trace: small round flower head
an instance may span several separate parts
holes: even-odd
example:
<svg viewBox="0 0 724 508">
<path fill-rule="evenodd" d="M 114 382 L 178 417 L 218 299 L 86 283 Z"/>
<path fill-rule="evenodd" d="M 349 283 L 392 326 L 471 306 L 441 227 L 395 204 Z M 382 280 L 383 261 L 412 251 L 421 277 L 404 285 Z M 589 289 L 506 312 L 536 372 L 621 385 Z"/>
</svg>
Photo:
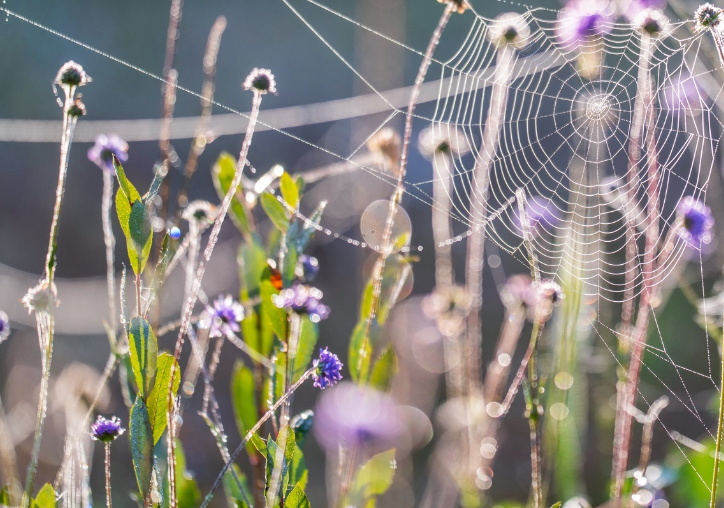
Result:
<svg viewBox="0 0 724 508">
<path fill-rule="evenodd" d="M 78 118 L 86 115 L 86 108 L 81 98 L 80 93 L 75 98 L 72 104 L 68 110 L 68 116 L 75 118 Z"/>
<path fill-rule="evenodd" d="M 446 154 L 453 157 L 460 157 L 466 154 L 470 151 L 470 146 L 464 132 L 449 124 L 441 123 L 435 123 L 421 132 L 418 141 L 418 149 L 423 156 L 428 159 L 433 159 L 436 154 Z"/>
<path fill-rule="evenodd" d="M 313 365 L 314 371 L 312 375 L 314 379 L 313 385 L 323 390 L 324 389 L 335 384 L 342 379 L 341 370 L 343 365 L 336 354 L 329 352 L 328 348 L 320 349 L 320 354 L 318 359 L 314 360 Z"/>
<path fill-rule="evenodd" d="M 609 33 L 613 27 L 614 9 L 612 4 L 606 0 L 572 0 L 560 12 L 556 27 L 556 33 L 559 43 L 565 48 L 570 49 L 590 44 L 591 40 Z"/>
<path fill-rule="evenodd" d="M 86 74 L 82 66 L 71 60 L 65 63 L 59 70 L 55 78 L 54 83 L 62 86 L 73 87 L 86 85 L 87 83 L 91 82 L 91 78 Z"/>
<path fill-rule="evenodd" d="M 330 309 L 320 301 L 324 295 L 319 289 L 298 283 L 296 283 L 291 287 L 283 290 L 277 295 L 273 296 L 273 303 L 279 308 L 298 313 L 307 313 L 313 322 L 319 322 L 325 319 L 329 316 Z"/>
<path fill-rule="evenodd" d="M 216 206 L 207 201 L 201 200 L 195 200 L 187 205 L 182 214 L 182 218 L 190 223 L 194 223 L 202 227 L 202 229 L 213 223 L 216 216 Z"/>
<path fill-rule="evenodd" d="M 207 306 L 201 323 L 204 328 L 209 328 L 209 337 L 224 337 L 228 334 L 240 331 L 239 323 L 244 319 L 244 310 L 243 306 L 229 295 L 225 295 L 217 298 L 212 306 Z"/>
<path fill-rule="evenodd" d="M 522 15 L 510 12 L 499 15 L 490 26 L 488 35 L 491 42 L 496 45 L 500 46 L 511 45 L 518 49 L 523 49 L 527 44 L 531 31 L 528 23 Z"/>
<path fill-rule="evenodd" d="M 378 153 L 385 157 L 392 164 L 397 164 L 400 157 L 402 140 L 398 132 L 392 128 L 387 127 L 380 130 L 367 141 L 367 147 L 371 152 Z"/>
<path fill-rule="evenodd" d="M 29 314 L 33 312 L 47 312 L 53 307 L 58 306 L 60 302 L 57 297 L 57 290 L 55 284 L 50 285 L 47 281 L 41 281 L 39 284 L 29 289 L 28 291 L 21 301 L 28 311 Z"/>
<path fill-rule="evenodd" d="M 125 163 L 128 159 L 128 153 L 129 145 L 121 138 L 115 134 L 106 135 L 101 134 L 96 137 L 95 143 L 88 151 L 88 159 L 102 169 L 109 171 L 114 172 L 113 159 L 114 154 L 121 163 Z"/>
<path fill-rule="evenodd" d="M 314 280 L 318 274 L 319 270 L 319 263 L 316 257 L 305 255 L 301 255 L 299 258 L 297 267 L 295 274 L 303 280 L 310 282 Z"/>
<path fill-rule="evenodd" d="M 669 23 L 668 18 L 664 15 L 662 11 L 658 9 L 649 8 L 643 10 L 636 15 L 633 24 L 635 28 L 651 37 L 658 37 L 667 31 Z"/>
<path fill-rule="evenodd" d="M 169 234 L 170 238 L 174 240 L 178 240 L 181 236 L 181 231 L 178 227 L 174 226 L 169 230 Z"/>
<path fill-rule="evenodd" d="M 719 24 L 722 12 L 722 9 L 709 3 L 706 3 L 697 8 L 694 15 L 695 23 L 695 30 L 700 31 L 715 27 Z"/>
<path fill-rule="evenodd" d="M 707 244 L 711 241 L 711 237 L 714 221 L 710 208 L 700 201 L 690 196 L 686 196 L 680 203 L 677 210 L 682 225 L 678 232 L 679 236 L 691 245 L 697 247 L 701 244 Z"/>
<path fill-rule="evenodd" d="M 277 93 L 275 79 L 273 73 L 268 69 L 264 69 L 254 68 L 245 80 L 242 86 L 246 90 L 261 94 L 271 93 L 275 94 Z"/>
<path fill-rule="evenodd" d="M 10 323 L 8 315 L 4 311 L 0 311 L 0 344 L 9 336 L 11 330 L 10 327 Z"/>
<path fill-rule="evenodd" d="M 90 434 L 92 439 L 106 443 L 110 443 L 125 432 L 121 425 L 121 420 L 115 416 L 114 416 L 109 420 L 99 415 L 95 423 L 91 427 L 91 432 Z"/>
<path fill-rule="evenodd" d="M 469 7 L 466 0 L 438 0 L 439 3 L 447 4 L 451 4 L 457 11 L 457 12 L 461 14 L 465 12 Z"/>
<path fill-rule="evenodd" d="M 538 292 L 540 296 L 554 305 L 560 304 L 565 297 L 565 295 L 559 284 L 552 280 L 548 279 L 541 281 L 538 287 Z"/>
</svg>

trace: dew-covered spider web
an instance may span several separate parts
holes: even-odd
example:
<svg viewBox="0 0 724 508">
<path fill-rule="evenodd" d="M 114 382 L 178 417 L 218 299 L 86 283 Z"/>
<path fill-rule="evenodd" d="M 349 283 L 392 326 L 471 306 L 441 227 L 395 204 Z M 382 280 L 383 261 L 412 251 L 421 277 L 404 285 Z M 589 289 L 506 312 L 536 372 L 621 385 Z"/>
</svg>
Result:
<svg viewBox="0 0 724 508">
<path fill-rule="evenodd" d="M 723 129 L 717 104 L 721 99 L 720 64 L 703 34 L 693 34 L 691 21 L 671 21 L 665 34 L 653 40 L 648 52 L 642 52 L 642 34 L 621 17 L 593 46 L 563 47 L 556 38 L 557 11 L 515 5 L 511 10 L 517 11 L 530 29 L 517 49 L 507 54 L 506 96 L 499 119 L 499 141 L 492 147 L 481 144 L 488 126 L 496 82 L 500 79 L 500 50 L 489 35 L 496 22 L 470 11 L 464 15 L 465 31 L 448 36 L 461 39 L 453 55 L 435 55 L 414 121 L 416 131 L 431 125 L 456 146 L 468 148 L 452 152 L 450 164 L 433 163 L 428 178 L 406 180 L 405 195 L 436 209 L 446 210 L 457 234 L 441 243 L 454 244 L 465 240 L 474 228 L 484 228 L 489 242 L 528 265 L 515 195 L 522 189 L 528 202 L 545 211 L 531 238 L 542 277 L 575 280 L 591 310 L 587 323 L 615 362 L 619 355 L 608 337 L 621 338 L 620 330 L 600 316 L 601 302 L 616 304 L 636 298 L 644 288 L 644 262 L 649 248 L 657 281 L 679 274 L 687 260 L 702 267 L 705 245 L 691 245 L 671 231 L 677 221 L 677 205 L 686 195 L 703 201 L 715 166 Z M 662 334 L 656 314 L 651 313 L 655 337 L 646 344 L 647 356 L 643 367 L 659 384 L 657 393 L 639 394 L 647 406 L 659 395 L 667 394 L 688 417 L 689 432 L 665 430 L 687 462 L 693 445 L 686 439 L 712 434 L 705 406 L 690 389 L 716 391 L 716 352 L 710 354 L 708 324 L 694 341 L 707 357 L 705 367 L 679 364 L 671 351 L 672 342 L 681 339 Z M 406 100 L 377 89 L 297 9 L 302 4 L 321 9 L 341 22 L 367 31 L 421 58 L 422 52 L 363 25 L 314 0 L 280 0 L 319 38 L 321 50 L 329 50 L 379 98 L 386 119 L 366 134 L 368 140 L 394 120 L 406 116 Z M 391 193 L 397 176 L 358 159 L 366 144 L 362 142 L 349 153 L 336 153 L 262 120 L 262 125 L 343 163 L 353 165 L 389 184 Z M 28 22 L 155 79 L 163 78 L 2 8 L 9 16 Z M 475 200 L 476 171 L 486 159 L 489 165 L 486 201 Z M 641 94 L 642 53 L 646 53 L 650 91 L 644 108 L 636 113 Z M 641 122 L 639 157 L 632 157 L 631 134 L 637 119 Z M 348 238 L 323 224 L 319 230 L 329 236 L 342 238 L 355 246 L 367 246 L 362 239 Z M 445 196 L 434 196 L 432 189 L 435 182 L 444 182 Z M 586 71 L 586 58 L 596 59 L 597 73 Z M 635 253 L 632 261 L 625 256 L 631 234 Z M 704 282 L 704 273 L 693 291 L 701 298 Z M 229 113 L 246 115 L 221 103 L 214 104 Z M 200 96 L 196 91 L 178 86 L 180 92 Z M 663 376 L 662 370 L 671 370 L 674 376 Z M 654 228 L 653 242 L 645 241 Z M 651 207 L 652 195 L 659 201 Z"/>
</svg>

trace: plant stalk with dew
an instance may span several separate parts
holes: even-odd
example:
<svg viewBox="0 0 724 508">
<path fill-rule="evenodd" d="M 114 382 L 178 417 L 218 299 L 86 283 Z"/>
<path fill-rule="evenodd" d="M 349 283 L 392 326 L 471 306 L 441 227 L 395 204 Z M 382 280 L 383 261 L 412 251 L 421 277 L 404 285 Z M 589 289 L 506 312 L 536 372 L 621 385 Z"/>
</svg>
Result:
<svg viewBox="0 0 724 508">
<path fill-rule="evenodd" d="M 115 176 L 112 172 L 103 170 L 103 177 L 102 214 L 102 222 L 106 252 L 106 267 L 109 313 L 109 326 L 112 331 L 108 338 L 112 340 L 111 348 L 115 347 L 117 329 L 118 327 L 118 321 L 116 309 L 114 256 L 115 240 L 111 220 L 111 216 L 113 204 L 113 193 Z"/>
<path fill-rule="evenodd" d="M 78 87 L 86 84 L 91 81 L 82 67 L 74 62 L 70 61 L 61 67 L 54 81 L 54 86 L 60 86 L 66 97 L 62 103 L 63 113 L 63 126 L 61 140 L 59 172 L 53 216 L 51 224 L 44 276 L 38 285 L 30 289 L 23 299 L 23 303 L 27 309 L 35 314 L 41 353 L 41 381 L 34 439 L 22 503 L 26 508 L 31 502 L 45 419 L 47 412 L 48 392 L 53 345 L 54 327 L 53 307 L 58 304 L 55 289 L 54 278 L 57 261 L 56 257 L 58 232 L 68 169 L 70 149 L 77 119 L 85 113 L 85 107 L 76 93 Z"/>
<path fill-rule="evenodd" d="M 202 258 L 199 263 L 196 276 L 191 293 L 186 300 L 175 348 L 174 353 L 175 362 L 171 366 L 170 380 L 174 379 L 176 365 L 179 360 L 185 336 L 189 327 L 194 307 L 198 298 L 206 266 L 210 259 L 218 239 L 221 228 L 237 189 L 241 183 L 243 170 L 246 165 L 247 157 L 258 118 L 263 95 L 269 92 L 276 93 L 274 78 L 270 71 L 263 69 L 255 69 L 244 82 L 244 88 L 253 92 L 252 108 L 233 180 L 227 193 L 218 211 Z M 169 465 L 168 469 L 169 483 L 175 480 L 174 442 L 169 440 Z M 173 383 L 170 381 L 168 391 L 169 395 L 169 412 L 172 412 L 173 392 Z M 177 507 L 175 494 L 171 488 L 169 501 L 171 508 Z"/>
<path fill-rule="evenodd" d="M 646 415 L 641 419 L 643 424 L 642 441 L 638 468 L 634 473 L 634 478 L 637 480 L 644 478 L 645 479 L 647 467 L 651 457 L 653 434 L 653 426 L 658 419 L 660 413 L 669 405 L 669 400 L 667 396 L 662 396 L 656 400 L 651 405 Z M 640 482 L 634 481 L 632 488 L 632 495 L 628 502 L 628 508 L 635 508 L 635 503 L 633 495 L 639 490 Z"/>
</svg>

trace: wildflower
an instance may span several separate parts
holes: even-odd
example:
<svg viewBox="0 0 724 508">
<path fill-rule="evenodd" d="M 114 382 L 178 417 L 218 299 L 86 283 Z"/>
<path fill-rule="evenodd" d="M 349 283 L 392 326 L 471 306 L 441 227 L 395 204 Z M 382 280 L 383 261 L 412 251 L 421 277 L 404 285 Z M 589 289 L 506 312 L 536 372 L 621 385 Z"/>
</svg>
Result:
<svg viewBox="0 0 724 508">
<path fill-rule="evenodd" d="M 88 151 L 88 159 L 102 169 L 114 172 L 113 159 L 114 154 L 121 163 L 125 163 L 128 159 L 128 144 L 116 134 L 107 135 L 101 134 L 96 137 L 95 143 Z"/>
<path fill-rule="evenodd" d="M 691 114 L 695 114 L 702 111 L 706 105 L 707 95 L 700 86 L 694 77 L 688 73 L 683 71 L 679 75 L 672 79 L 671 82 L 664 85 L 661 91 L 661 104 L 664 109 L 678 113 L 682 113 L 687 112 Z"/>
<path fill-rule="evenodd" d="M 682 222 L 682 226 L 678 231 L 678 236 L 694 247 L 703 244 L 708 244 L 711 240 L 711 232 L 714 224 L 714 220 L 710 208 L 700 201 L 687 195 L 680 203 L 677 209 L 677 214 Z"/>
<path fill-rule="evenodd" d="M 529 228 L 532 235 L 540 235 L 545 230 L 550 230 L 556 227 L 560 223 L 561 217 L 558 209 L 553 202 L 540 196 L 537 196 L 526 200 L 526 204 L 525 211 Z M 521 219 L 514 211 L 514 226 L 519 234 L 523 234 Z"/>
<path fill-rule="evenodd" d="M 320 354 L 318 359 L 314 360 L 313 364 L 314 370 L 313 374 L 314 381 L 313 385 L 323 390 L 328 387 L 334 385 L 342 379 L 341 370 L 343 365 L 338 358 L 336 354 L 329 352 L 327 347 L 323 351 L 320 347 Z"/>
<path fill-rule="evenodd" d="M 0 310 L 0 344 L 9 336 L 10 332 L 10 323 L 8 315 L 4 312 Z"/>
<path fill-rule="evenodd" d="M 59 301 L 57 298 L 57 291 L 54 283 L 50 284 L 46 281 L 41 281 L 39 284 L 29 289 L 28 291 L 21 301 L 28 311 L 29 314 L 33 312 L 47 312 L 51 307 L 59 305 Z"/>
<path fill-rule="evenodd" d="M 611 31 L 614 12 L 610 3 L 605 0 L 573 0 L 560 12 L 556 28 L 556 34 L 560 44 L 566 48 L 572 48 L 587 44 L 593 39 L 607 34 Z"/>
<path fill-rule="evenodd" d="M 318 322 L 327 318 L 331 309 L 321 302 L 323 294 L 319 289 L 298 283 L 295 283 L 292 287 L 282 290 L 279 294 L 273 297 L 273 303 L 279 308 L 283 308 L 289 311 L 308 314 L 313 322 Z"/>
<path fill-rule="evenodd" d="M 418 139 L 418 147 L 422 155 L 429 159 L 433 159 L 436 154 L 446 154 L 456 158 L 466 154 L 470 151 L 470 146 L 464 132 L 448 124 L 435 124 L 423 130 Z"/>
<path fill-rule="evenodd" d="M 705 3 L 696 9 L 694 17 L 695 21 L 695 28 L 698 32 L 704 30 L 718 26 L 722 12 L 722 9 L 715 6 L 709 3 Z"/>
<path fill-rule="evenodd" d="M 269 69 L 264 69 L 254 68 L 245 80 L 242 86 L 245 90 L 252 91 L 261 94 L 271 93 L 275 94 L 277 93 L 275 80 L 274 76 Z"/>
<path fill-rule="evenodd" d="M 171 239 L 178 240 L 181 236 L 181 230 L 177 227 L 173 226 L 169 231 L 169 235 Z"/>
<path fill-rule="evenodd" d="M 643 10 L 636 15 L 633 23 L 634 27 L 652 37 L 657 37 L 666 31 L 668 27 L 668 18 L 666 18 L 661 10 L 649 8 Z"/>
<path fill-rule="evenodd" d="M 121 425 L 121 420 L 115 416 L 114 416 L 109 420 L 99 415 L 95 423 L 91 427 L 91 432 L 90 434 L 92 439 L 106 443 L 110 443 L 125 432 Z"/>
<path fill-rule="evenodd" d="M 519 49 L 524 48 L 530 35 L 530 28 L 524 17 L 519 14 L 510 12 L 499 15 L 490 26 L 489 32 L 488 36 L 493 43 L 500 46 L 511 45 Z"/>
<path fill-rule="evenodd" d="M 405 431 L 400 410 L 394 400 L 387 394 L 368 387 L 346 382 L 323 392 L 315 409 L 315 421 L 314 430 L 316 438 L 325 449 L 335 453 L 340 445 L 347 447 L 353 446 L 382 447 L 400 443 Z"/>
<path fill-rule="evenodd" d="M 82 66 L 71 60 L 62 65 L 53 82 L 58 85 L 70 87 L 83 86 L 92 81 L 91 78 L 86 74 Z"/>
<path fill-rule="evenodd" d="M 461 14 L 465 12 L 469 7 L 466 0 L 438 0 L 439 3 L 452 4 L 457 11 L 457 12 Z"/>
<path fill-rule="evenodd" d="M 318 274 L 319 270 L 319 263 L 316 257 L 305 255 L 301 255 L 299 258 L 296 275 L 301 278 L 305 281 L 313 281 Z"/>
<path fill-rule="evenodd" d="M 223 337 L 234 332 L 239 332 L 240 328 L 239 323 L 244 319 L 244 310 L 243 306 L 229 295 L 225 295 L 217 298 L 212 306 L 207 306 L 202 321 L 202 326 L 209 329 L 209 336 L 213 338 L 216 337 Z"/>
</svg>

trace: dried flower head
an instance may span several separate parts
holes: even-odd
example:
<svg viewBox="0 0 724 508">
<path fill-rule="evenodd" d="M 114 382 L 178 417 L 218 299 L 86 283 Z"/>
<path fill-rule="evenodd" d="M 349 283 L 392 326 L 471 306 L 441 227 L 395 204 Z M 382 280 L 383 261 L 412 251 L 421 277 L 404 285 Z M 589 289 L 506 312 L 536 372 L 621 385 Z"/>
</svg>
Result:
<svg viewBox="0 0 724 508">
<path fill-rule="evenodd" d="M 90 77 L 85 72 L 82 66 L 71 60 L 61 66 L 54 80 L 55 84 L 63 86 L 72 87 L 83 86 L 92 81 Z"/>
<path fill-rule="evenodd" d="M 367 148 L 372 152 L 381 154 L 384 157 L 393 165 L 397 163 L 401 155 L 401 138 L 398 132 L 392 128 L 387 127 L 380 130 L 371 137 L 367 142 Z"/>
<path fill-rule="evenodd" d="M 328 348 L 320 349 L 320 354 L 318 359 L 314 360 L 313 365 L 314 371 L 312 375 L 314 379 L 313 385 L 323 390 L 324 389 L 335 384 L 342 379 L 341 370 L 343 365 L 336 354 L 329 352 Z"/>
<path fill-rule="evenodd" d="M 203 227 L 207 226 L 213 223 L 215 219 L 217 210 L 216 211 L 216 206 L 207 201 L 201 200 L 195 200 L 187 205 L 182 214 L 182 218 L 190 223 L 194 223 Z"/>
<path fill-rule="evenodd" d="M 83 117 L 86 113 L 86 108 L 79 93 L 74 99 L 73 104 L 69 107 L 68 112 L 68 116 L 75 118 Z"/>
<path fill-rule="evenodd" d="M 277 93 L 275 79 L 273 73 L 268 69 L 264 69 L 254 68 L 245 80 L 242 86 L 246 90 L 261 94 L 271 93 L 275 94 Z"/>
<path fill-rule="evenodd" d="M 711 28 L 718 27 L 722 13 L 722 9 L 709 3 L 706 3 L 697 8 L 694 15 L 695 25 L 695 30 L 700 31 Z"/>
<path fill-rule="evenodd" d="M 50 284 L 44 280 L 37 285 L 29 289 L 28 291 L 21 301 L 28 311 L 29 314 L 33 312 L 48 312 L 51 308 L 59 305 L 59 301 L 57 297 L 57 290 L 55 284 Z"/>
<path fill-rule="evenodd" d="M 219 296 L 214 302 L 213 306 L 207 305 L 205 312 L 200 324 L 204 328 L 209 328 L 209 337 L 224 337 L 228 334 L 240 331 L 239 323 L 244 319 L 244 310 L 243 306 L 229 295 L 224 296 Z"/>
<path fill-rule="evenodd" d="M 273 303 L 279 308 L 283 308 L 289 311 L 308 314 L 310 318 L 313 322 L 319 322 L 325 319 L 329 316 L 330 308 L 324 305 L 321 300 L 324 294 L 319 289 L 295 282 L 290 288 L 282 290 L 278 295 L 273 296 Z"/>
<path fill-rule="evenodd" d="M 662 11 L 658 9 L 649 8 L 643 10 L 636 15 L 633 24 L 635 28 L 651 37 L 658 37 L 666 32 L 668 28 L 669 22 L 668 18 L 664 15 Z"/>
<path fill-rule="evenodd" d="M 452 125 L 445 123 L 435 123 L 421 132 L 418 141 L 418 148 L 423 156 L 429 159 L 433 159 L 436 154 L 446 154 L 456 158 L 467 154 L 470 150 L 470 145 L 464 132 Z"/>
<path fill-rule="evenodd" d="M 11 330 L 10 325 L 9 317 L 4 311 L 0 311 L 0 344 L 9 336 Z"/>
<path fill-rule="evenodd" d="M 91 427 L 91 432 L 90 434 L 92 439 L 106 443 L 110 443 L 125 432 L 121 425 L 121 420 L 115 416 L 114 416 L 109 420 L 99 415 L 95 423 Z"/>
<path fill-rule="evenodd" d="M 711 234 L 714 224 L 714 220 L 710 208 L 700 201 L 690 196 L 686 196 L 680 203 L 677 209 L 677 213 L 681 221 L 682 225 L 678 232 L 679 236 L 691 245 L 697 247 L 701 244 L 708 244 L 711 240 Z"/>
<path fill-rule="evenodd" d="M 457 12 L 461 14 L 465 12 L 469 7 L 466 0 L 438 0 L 439 3 L 447 4 L 451 4 L 457 11 Z"/>
<path fill-rule="evenodd" d="M 128 159 L 128 153 L 129 145 L 121 138 L 115 134 L 106 135 L 102 134 L 96 137 L 95 143 L 88 151 L 88 159 L 102 169 L 109 171 L 114 172 L 113 159 L 114 154 L 121 163 L 125 163 Z"/>
<path fill-rule="evenodd" d="M 560 304 L 565 297 L 565 295 L 559 284 L 552 280 L 548 279 L 541 281 L 538 286 L 538 292 L 540 297 L 550 302 L 551 304 L 556 305 Z"/>
<path fill-rule="evenodd" d="M 491 23 L 489 30 L 488 37 L 493 44 L 500 46 L 511 45 L 518 49 L 523 49 L 528 43 L 528 39 L 531 33 L 529 25 L 523 16 L 517 13 L 508 12 L 500 15 Z"/>
</svg>

